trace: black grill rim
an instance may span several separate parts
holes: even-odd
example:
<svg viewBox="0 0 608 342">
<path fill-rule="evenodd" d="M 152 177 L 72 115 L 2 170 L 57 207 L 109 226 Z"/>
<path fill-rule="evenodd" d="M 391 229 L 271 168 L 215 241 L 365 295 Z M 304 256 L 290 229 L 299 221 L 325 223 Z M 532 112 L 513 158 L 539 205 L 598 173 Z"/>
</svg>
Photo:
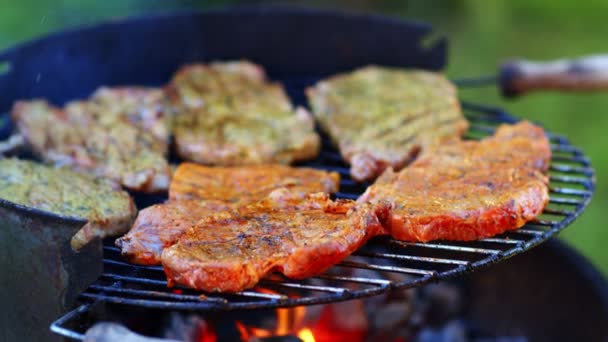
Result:
<svg viewBox="0 0 608 342">
<path fill-rule="evenodd" d="M 308 285 L 296 280 L 279 281 L 267 280 L 261 283 L 266 286 L 277 286 L 289 289 L 318 290 L 325 293 L 317 296 L 312 295 L 295 298 L 284 293 L 275 295 L 248 290 L 234 295 L 210 294 L 203 300 L 192 294 L 177 294 L 168 289 L 159 290 L 164 281 L 157 277 L 141 276 L 146 272 L 162 272 L 162 266 L 147 267 L 129 264 L 121 260 L 112 241 L 106 241 L 104 248 L 105 256 L 104 260 L 105 270 L 100 279 L 81 295 L 82 301 L 88 303 L 96 301 L 158 309 L 194 311 L 209 311 L 265 309 L 329 303 L 373 296 L 390 290 L 418 287 L 428 283 L 459 276 L 504 260 L 530 249 L 552 237 L 573 222 L 584 210 L 589 203 L 595 187 L 595 174 L 587 157 L 577 148 L 571 145 L 566 138 L 548 132 L 554 157 L 551 163 L 551 172 L 561 172 L 568 175 L 552 175 L 550 186 L 550 203 L 572 207 L 568 210 L 552 209 L 550 205 L 543 213 L 561 217 L 561 219 L 537 219 L 518 231 L 506 233 L 507 238 L 498 237 L 475 242 L 460 243 L 452 242 L 413 243 L 397 242 L 389 238 L 381 238 L 373 240 L 382 244 L 400 244 L 406 246 L 405 254 L 399 256 L 435 265 L 450 265 L 449 269 L 441 271 L 402 267 L 399 271 L 419 275 L 400 282 L 392 282 L 385 279 L 359 279 L 345 277 L 358 283 L 372 283 L 368 288 L 353 290 L 343 287 Z M 501 109 L 462 101 L 463 108 L 471 124 L 469 132 L 490 133 L 499 123 L 513 123 L 519 121 Z M 434 258 L 411 255 L 411 248 L 421 248 L 427 250 L 452 250 L 460 256 L 483 255 L 479 260 L 469 261 L 465 258 L 457 259 Z M 347 260 L 342 266 L 361 268 L 369 268 L 370 264 L 359 264 Z M 478 248 L 478 244 L 491 244 L 508 247 Z M 325 144 L 323 153 L 335 153 Z M 354 255 L 371 256 L 370 252 L 358 252 Z M 338 279 L 323 274 L 322 279 Z M 372 264 L 376 268 L 386 268 L 387 266 Z M 511 235 L 517 235 L 520 239 L 511 239 Z M 112 267 L 124 271 L 112 271 Z M 346 193 L 342 197 L 350 195 L 358 195 Z"/>
</svg>

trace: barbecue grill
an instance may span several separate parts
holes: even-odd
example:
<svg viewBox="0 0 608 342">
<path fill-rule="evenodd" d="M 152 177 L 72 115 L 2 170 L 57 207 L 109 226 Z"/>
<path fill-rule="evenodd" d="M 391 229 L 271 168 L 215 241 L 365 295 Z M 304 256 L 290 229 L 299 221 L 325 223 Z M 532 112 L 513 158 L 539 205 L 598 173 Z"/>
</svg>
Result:
<svg viewBox="0 0 608 342">
<path fill-rule="evenodd" d="M 408 23 L 389 18 L 297 9 L 240 8 L 226 11 L 214 11 L 132 19 L 56 34 L 12 49 L 0 55 L 0 61 L 7 61 L 9 66 L 0 79 L 0 110 L 7 110 L 15 99 L 45 97 L 56 104 L 87 95 L 99 85 L 137 84 L 162 85 L 180 65 L 190 62 L 223 59 L 247 58 L 265 66 L 272 78 L 283 83 L 295 104 L 305 104 L 303 89 L 325 76 L 371 63 L 439 70 L 445 63 L 446 42 L 441 38 L 428 48 L 422 48 L 421 40 L 430 32 L 430 27 L 416 23 Z M 66 314 L 52 323 L 51 330 L 61 336 L 83 340 L 83 334 L 66 328 L 66 324 L 88 311 L 94 303 L 102 302 L 134 307 L 205 312 L 286 307 L 328 303 L 372 296 L 396 289 L 411 288 L 469 273 L 527 251 L 554 236 L 574 221 L 588 205 L 595 187 L 594 172 L 587 157 L 563 136 L 548 133 L 553 154 L 550 170 L 550 202 L 540 217 L 518 230 L 474 242 L 451 242 L 413 243 L 398 241 L 388 237 L 376 237 L 353 255 L 319 276 L 304 280 L 293 280 L 277 275 L 262 281 L 257 288 L 233 294 L 206 294 L 183 287 L 167 288 L 162 267 L 133 265 L 122 259 L 112 239 L 103 242 L 103 272 L 79 295 L 77 303 L 72 297 L 63 304 Z M 517 119 L 499 108 L 462 101 L 463 110 L 470 124 L 466 139 L 478 139 L 491 134 L 501 123 L 515 123 Z M 325 137 L 319 158 L 301 165 L 339 172 L 342 178 L 337 198 L 356 199 L 370 184 L 353 182 L 348 167 Z M 135 196 L 139 208 L 164 200 L 163 196 Z M 357 269 L 378 271 L 374 277 L 352 274 Z M 6 119 L 0 133 L 4 139 L 10 133 L 10 123 Z M 406 275 L 396 282 L 391 274 Z M 469 80 L 461 83 L 462 87 L 472 84 Z M 31 214 L 22 209 L 25 218 Z"/>
</svg>

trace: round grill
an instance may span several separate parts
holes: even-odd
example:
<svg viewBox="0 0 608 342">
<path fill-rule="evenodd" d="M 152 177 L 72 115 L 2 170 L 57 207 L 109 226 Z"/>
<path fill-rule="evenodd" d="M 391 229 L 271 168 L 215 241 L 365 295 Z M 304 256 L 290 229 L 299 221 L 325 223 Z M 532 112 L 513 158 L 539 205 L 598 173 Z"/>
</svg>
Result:
<svg viewBox="0 0 608 342">
<path fill-rule="evenodd" d="M 530 249 L 555 235 L 581 214 L 589 202 L 595 186 L 594 172 L 587 157 L 564 137 L 548 133 L 553 155 L 550 167 L 550 203 L 539 218 L 519 229 L 495 237 L 472 242 L 451 242 L 413 243 L 398 241 L 388 237 L 376 237 L 351 256 L 319 276 L 303 280 L 292 280 L 277 274 L 262 281 L 256 288 L 233 294 L 208 294 L 182 287 L 167 288 L 165 275 L 161 266 L 141 266 L 130 264 L 123 260 L 113 240 L 106 241 L 104 247 L 104 271 L 99 280 L 88 288 L 80 297 L 85 301 L 98 301 L 152 308 L 179 310 L 225 310 L 288 307 L 335 302 L 376 295 L 390 290 L 417 287 L 427 283 L 461 275 L 506 259 Z M 340 172 L 342 179 L 337 198 L 356 199 L 370 184 L 358 184 L 349 177 L 349 169 L 337 151 L 324 139 L 322 151 L 318 159 L 302 164 L 311 167 Z M 470 103 L 463 103 L 463 110 L 471 125 L 465 139 L 477 139 L 491 134 L 499 124 L 517 122 L 515 118 L 499 109 Z M 281 79 L 295 103 L 303 104 L 303 87 L 313 84 L 317 77 Z M 138 202 L 150 204 L 149 197 Z"/>
</svg>

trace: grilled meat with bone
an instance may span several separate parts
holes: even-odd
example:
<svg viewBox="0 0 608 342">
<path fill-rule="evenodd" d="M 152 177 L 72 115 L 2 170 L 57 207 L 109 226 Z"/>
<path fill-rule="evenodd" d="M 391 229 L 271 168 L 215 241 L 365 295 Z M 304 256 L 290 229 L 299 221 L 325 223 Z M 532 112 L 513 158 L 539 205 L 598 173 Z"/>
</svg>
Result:
<svg viewBox="0 0 608 342">
<path fill-rule="evenodd" d="M 178 154 L 184 159 L 210 165 L 227 165 L 286 164 L 315 157 L 318 153 L 320 144 L 319 136 L 314 132 L 314 123 L 310 114 L 303 108 L 293 108 L 281 85 L 268 82 L 263 69 L 259 66 L 246 62 L 221 62 L 223 63 L 200 64 L 185 66 L 176 73 L 167 89 L 174 113 L 174 132 Z"/>
<path fill-rule="evenodd" d="M 129 233 L 115 242 L 121 250 L 123 256 L 133 263 L 149 265 L 159 264 L 162 250 L 174 244 L 181 236 L 186 231 L 200 220 L 226 210 L 259 201 L 278 188 L 287 188 L 293 197 L 298 196 L 303 198 L 306 194 L 320 192 L 331 193 L 338 190 L 339 178 L 338 173 L 304 168 L 296 168 L 280 165 L 269 165 L 234 167 L 208 167 L 184 162 L 178 167 L 170 184 L 170 202 L 151 206 L 140 211 L 136 221 Z"/>
<path fill-rule="evenodd" d="M 548 179 L 542 172 L 546 171 L 551 155 L 549 143 L 542 129 L 527 122 L 500 126 L 494 136 L 478 141 L 465 141 L 435 148 L 398 173 L 388 170 L 359 198 L 358 203 L 372 203 L 391 206 L 390 214 L 384 224 L 387 233 L 397 239 L 409 241 L 454 240 L 473 240 L 492 236 L 510 230 L 517 229 L 540 214 L 548 202 Z"/>
<path fill-rule="evenodd" d="M 169 133 L 163 108 L 164 97 L 162 91 L 158 89 L 131 87 L 123 88 L 100 88 L 87 101 L 74 101 L 69 103 L 62 109 L 53 106 L 43 100 L 19 101 L 13 107 L 12 116 L 19 131 L 34 151 L 46 161 L 100 177 L 106 178 L 131 190 L 150 192 L 165 191 L 169 183 L 170 169 L 165 158 L 167 151 Z"/>
<path fill-rule="evenodd" d="M 298 196 L 293 197 L 287 189 L 277 189 L 266 200 L 204 219 L 180 238 L 179 242 L 163 251 L 162 262 L 170 285 L 176 283 L 207 291 L 234 292 L 253 287 L 263 277 L 273 271 L 278 271 L 292 278 L 304 278 L 316 275 L 344 259 L 382 229 L 376 211 L 382 209 L 364 204 L 355 206 L 353 201 L 332 201 L 324 194 L 313 194 L 303 199 Z"/>
<path fill-rule="evenodd" d="M 127 193 L 120 190 L 114 190 L 106 180 L 94 179 L 87 175 L 76 173 L 67 169 L 57 169 L 29 161 L 13 159 L 0 159 L 0 198 L 7 201 L 64 216 L 87 220 L 88 222 L 72 237 L 71 244 L 74 249 L 80 249 L 96 236 L 101 238 L 123 233 L 130 227 L 136 213 L 135 205 Z"/>
<path fill-rule="evenodd" d="M 351 164 L 351 176 L 357 181 L 372 180 L 388 167 L 399 169 L 411 162 L 419 150 L 428 148 L 448 140 L 459 138 L 466 130 L 468 124 L 462 115 L 456 93 L 456 88 L 444 77 L 436 73 L 418 70 L 409 71 L 385 67 L 369 66 L 349 73 L 335 76 L 322 81 L 306 90 L 313 113 L 340 151 L 344 159 Z"/>
</svg>

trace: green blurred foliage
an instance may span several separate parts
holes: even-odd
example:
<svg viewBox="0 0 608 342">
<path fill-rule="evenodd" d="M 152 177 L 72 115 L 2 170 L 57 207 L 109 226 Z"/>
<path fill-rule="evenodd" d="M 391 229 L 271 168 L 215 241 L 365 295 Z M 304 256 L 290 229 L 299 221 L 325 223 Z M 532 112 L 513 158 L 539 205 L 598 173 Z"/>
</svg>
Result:
<svg viewBox="0 0 608 342">
<path fill-rule="evenodd" d="M 607 52 L 608 48 L 606 41 L 608 2 L 599 0 L 589 1 L 543 0 L 494 1 L 472 0 L 446 1 L 341 0 L 325 1 L 227 1 L 109 0 L 101 1 L 67 0 L 40 1 L 30 0 L 0 0 L 0 49 L 54 30 L 132 15 L 189 8 L 206 8 L 224 5 L 268 3 L 331 7 L 388 14 L 431 23 L 439 34 L 448 36 L 450 43 L 450 58 L 447 72 L 451 77 L 476 76 L 496 73 L 501 62 L 514 57 L 544 60 Z M 608 229 L 604 228 L 603 208 L 608 208 L 608 188 L 605 181 L 608 175 L 608 155 L 604 152 L 608 146 L 608 93 L 580 94 L 537 93 L 511 100 L 502 99 L 495 86 L 476 89 L 462 89 L 461 98 L 501 106 L 520 117 L 539 121 L 549 129 L 567 135 L 573 143 L 583 148 L 590 157 L 597 171 L 598 188 L 589 210 L 562 235 L 608 274 L 608 251 L 605 246 L 608 241 Z"/>
</svg>

